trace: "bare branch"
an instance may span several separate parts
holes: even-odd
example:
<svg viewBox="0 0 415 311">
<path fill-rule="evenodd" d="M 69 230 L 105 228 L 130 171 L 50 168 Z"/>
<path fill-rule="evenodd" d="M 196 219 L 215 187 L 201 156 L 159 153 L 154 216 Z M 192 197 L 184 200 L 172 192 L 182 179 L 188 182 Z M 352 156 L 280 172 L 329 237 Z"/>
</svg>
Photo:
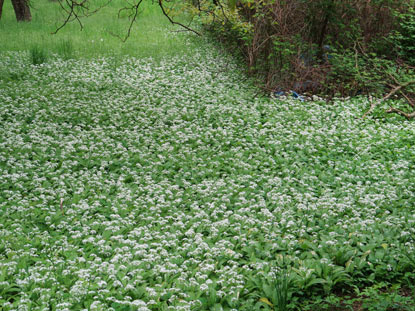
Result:
<svg viewBox="0 0 415 311">
<path fill-rule="evenodd" d="M 113 0 L 110 0 L 96 9 L 91 11 L 88 0 L 59 0 L 58 2 L 61 8 L 66 14 L 65 20 L 63 22 L 52 34 L 56 34 L 69 23 L 76 20 L 79 24 L 82 31 L 83 25 L 81 18 L 90 16 L 96 13 L 101 9 L 109 4 Z M 131 3 L 127 0 L 126 1 L 128 5 L 122 8 L 118 12 L 118 18 L 120 18 L 121 13 L 124 11 L 129 11 L 133 12 L 129 16 L 131 19 L 126 35 L 122 38 L 120 35 L 109 32 L 112 35 L 119 38 L 120 40 L 124 42 L 130 37 L 134 23 L 135 23 L 139 14 L 139 8 L 143 0 L 140 0 L 136 3 Z M 185 25 L 179 22 L 173 20 L 166 11 L 165 7 L 163 6 L 163 0 L 157 0 L 160 7 L 164 16 L 173 24 L 180 26 L 187 31 L 190 31 L 200 36 L 201 34 L 195 30 L 190 28 L 191 20 L 189 25 Z M 169 0 L 164 0 L 164 1 L 169 2 Z M 222 5 L 219 6 L 223 9 Z"/>
<path fill-rule="evenodd" d="M 126 0 L 127 4 L 128 2 L 129 7 L 127 6 L 123 7 L 120 9 L 119 10 L 117 16 L 120 20 L 121 16 L 121 12 L 131 10 L 134 6 L 135 5 Z"/>
<path fill-rule="evenodd" d="M 67 15 L 63 23 L 53 32 L 50 34 L 56 34 L 64 27 L 70 22 L 76 20 L 79 24 L 82 31 L 83 25 L 81 21 L 81 18 L 90 16 L 96 13 L 104 7 L 108 5 L 113 0 L 108 0 L 106 3 L 91 11 L 88 5 L 90 3 L 86 0 L 83 0 L 79 2 L 75 0 L 65 0 L 67 7 L 64 6 L 63 0 L 59 0 L 58 2 L 61 8 Z"/>
<path fill-rule="evenodd" d="M 389 93 L 385 96 L 383 98 L 371 103 L 371 105 L 369 109 L 362 117 L 364 119 L 367 115 L 371 114 L 378 105 L 384 101 L 388 99 L 399 91 L 404 86 L 400 85 L 395 87 L 394 88 L 390 93 Z"/>
<path fill-rule="evenodd" d="M 73 6 L 71 6 L 71 10 L 68 11 L 64 6 L 61 1 L 58 1 L 59 4 L 64 11 L 68 13 L 66 20 L 64 21 L 62 25 L 57 28 L 52 34 L 55 34 L 67 24 L 70 20 L 73 14 Z"/>
<path fill-rule="evenodd" d="M 400 92 L 404 97 L 407 101 L 408 105 L 409 105 L 414 108 L 415 108 L 415 103 L 412 99 L 411 100 L 407 94 L 406 94 L 401 90 Z"/>
<path fill-rule="evenodd" d="M 161 8 L 163 14 L 170 22 L 170 23 L 178 25 L 189 31 L 194 33 L 199 36 L 201 36 L 201 34 L 195 30 L 181 23 L 174 21 L 168 14 L 165 10 L 165 9 L 162 3 L 162 0 L 158 0 L 159 7 Z"/>
<path fill-rule="evenodd" d="M 363 119 L 368 115 L 372 113 L 376 107 L 384 101 L 389 99 L 392 96 L 398 92 L 401 92 L 403 95 L 403 89 L 410 85 L 415 84 L 415 80 L 411 80 L 393 87 L 393 89 L 385 96 L 381 99 L 378 100 L 372 103 L 369 109 L 362 117 Z M 392 107 L 386 113 L 390 113 L 394 112 L 399 114 L 408 118 L 412 118 L 412 114 L 408 114 L 400 110 L 399 110 Z M 411 105 L 413 104 L 405 94 L 405 98 L 409 101 L 407 102 Z"/>
<path fill-rule="evenodd" d="M 119 17 L 120 12 L 123 10 L 131 10 L 134 12 L 129 16 L 132 17 L 132 18 L 128 28 L 126 36 L 123 38 L 117 34 L 115 34 L 111 32 L 108 32 L 112 35 L 118 38 L 123 42 L 126 42 L 127 40 L 130 36 L 132 28 L 136 20 L 139 13 L 139 7 L 141 4 L 143 0 L 140 0 L 140 1 L 132 5 L 130 8 L 126 7 L 119 10 L 118 15 Z"/>
<path fill-rule="evenodd" d="M 409 105 L 414 108 L 415 108 L 415 104 L 412 99 L 410 99 L 408 95 L 401 90 L 399 90 L 399 91 L 403 97 L 407 100 L 408 105 Z M 393 79 L 395 83 L 399 85 L 400 84 L 396 77 L 394 76 L 390 73 L 388 73 L 389 74 L 387 75 Z"/>
<path fill-rule="evenodd" d="M 407 113 L 401 110 L 391 107 L 390 108 L 390 109 L 385 112 L 390 113 L 397 113 L 399 115 L 406 117 L 408 119 L 415 118 L 415 111 L 411 113 Z"/>
</svg>

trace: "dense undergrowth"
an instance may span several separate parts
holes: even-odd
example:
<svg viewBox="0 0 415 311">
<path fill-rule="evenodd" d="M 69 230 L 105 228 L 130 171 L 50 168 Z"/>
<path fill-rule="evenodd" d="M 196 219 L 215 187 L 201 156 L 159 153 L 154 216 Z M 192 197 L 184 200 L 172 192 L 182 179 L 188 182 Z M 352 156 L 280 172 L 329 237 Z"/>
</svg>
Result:
<svg viewBox="0 0 415 311">
<path fill-rule="evenodd" d="M 29 53 L 1 53 L 0 64 L 1 71 L 9 74 L 0 76 L 0 304 L 2 310 L 291 310 L 347 310 L 347 305 L 361 304 L 364 310 L 413 310 L 415 213 L 414 208 L 414 124 L 396 115 L 363 121 L 357 117 L 369 106 L 365 98 L 331 103 L 254 98 L 254 88 L 244 81 L 233 62 L 206 45 L 196 53 L 162 60 L 105 57 L 87 60 L 65 60 L 55 57 L 40 65 L 32 65 Z"/>
<path fill-rule="evenodd" d="M 231 49 L 238 51 L 244 58 L 250 73 L 259 78 L 261 86 L 268 91 L 292 90 L 303 93 L 319 94 L 329 96 L 354 96 L 362 94 L 382 95 L 387 93 L 395 86 L 408 80 L 415 80 L 415 60 L 414 56 L 415 36 L 415 27 L 414 0 L 343 1 L 331 0 L 306 1 L 302 0 L 280 1 L 256 1 L 248 0 L 228 1 L 194 0 L 190 9 L 214 36 Z M 406 90 L 409 97 L 415 98 L 415 86 Z"/>
</svg>

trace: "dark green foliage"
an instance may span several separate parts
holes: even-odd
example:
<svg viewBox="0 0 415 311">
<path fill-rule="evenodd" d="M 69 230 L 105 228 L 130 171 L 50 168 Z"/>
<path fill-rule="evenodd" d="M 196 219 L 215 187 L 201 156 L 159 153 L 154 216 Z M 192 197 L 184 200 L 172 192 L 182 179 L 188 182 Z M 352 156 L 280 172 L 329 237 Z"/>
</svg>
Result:
<svg viewBox="0 0 415 311">
<path fill-rule="evenodd" d="M 203 8 L 204 12 L 210 12 L 215 17 L 202 20 L 220 39 L 230 46 L 237 47 L 245 58 L 250 72 L 264 81 L 265 90 L 289 89 L 317 94 L 350 96 L 365 93 L 383 93 L 389 89 L 391 84 L 396 83 L 389 75 L 389 71 L 398 66 L 406 70 L 398 70 L 397 81 L 406 80 L 398 74 L 408 75 L 414 74 L 406 66 L 415 62 L 415 20 L 412 0 L 343 1 L 335 0 L 324 0 L 308 1 L 302 0 L 280 1 L 261 1 L 239 0 L 235 11 L 223 4 L 225 10 L 214 8 L 210 4 Z"/>
<path fill-rule="evenodd" d="M 403 59 L 407 61 L 412 65 L 415 65 L 415 8 L 410 8 L 407 12 L 403 13 L 398 13 L 397 17 L 399 21 L 399 29 L 391 35 L 392 40 L 395 45 L 398 55 Z"/>
<path fill-rule="evenodd" d="M 35 65 L 39 65 L 45 63 L 47 59 L 47 53 L 42 47 L 38 45 L 34 45 L 30 50 L 30 55 L 32 64 Z"/>
</svg>

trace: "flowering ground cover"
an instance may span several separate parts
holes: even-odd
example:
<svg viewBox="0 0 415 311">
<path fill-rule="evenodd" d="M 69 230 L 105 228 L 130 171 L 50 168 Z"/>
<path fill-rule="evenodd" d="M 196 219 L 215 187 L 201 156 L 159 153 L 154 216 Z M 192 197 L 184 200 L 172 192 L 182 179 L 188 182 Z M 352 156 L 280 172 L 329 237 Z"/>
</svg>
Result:
<svg viewBox="0 0 415 311">
<path fill-rule="evenodd" d="M 273 99 L 256 96 L 253 87 L 239 72 L 235 63 L 209 46 L 203 46 L 195 53 L 161 60 L 107 57 L 84 60 L 50 58 L 45 64 L 31 65 L 29 55 L 21 52 L 3 52 L 0 61 L 0 310 L 208 310 L 330 310 L 330 306 L 345 307 L 351 301 L 368 310 L 413 310 L 411 290 L 415 275 L 414 239 L 415 235 L 415 123 L 393 116 L 363 120 L 359 118 L 369 105 L 366 99 L 339 100 L 329 104 L 317 101 L 300 102 L 293 99 Z M 371 300 L 370 292 L 385 296 L 379 300 Z"/>
</svg>

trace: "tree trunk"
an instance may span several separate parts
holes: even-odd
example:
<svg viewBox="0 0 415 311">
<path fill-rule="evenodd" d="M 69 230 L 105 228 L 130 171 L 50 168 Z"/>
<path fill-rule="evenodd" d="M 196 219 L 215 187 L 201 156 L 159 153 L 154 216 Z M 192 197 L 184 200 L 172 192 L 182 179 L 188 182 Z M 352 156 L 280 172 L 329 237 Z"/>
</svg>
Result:
<svg viewBox="0 0 415 311">
<path fill-rule="evenodd" d="M 0 0 L 0 18 L 1 20 L 3 6 L 4 0 Z"/>
<path fill-rule="evenodd" d="M 28 5 L 28 0 L 11 0 L 13 7 L 15 12 L 16 18 L 18 22 L 23 21 L 31 21 L 32 17 L 31 16 L 30 9 Z"/>
</svg>

